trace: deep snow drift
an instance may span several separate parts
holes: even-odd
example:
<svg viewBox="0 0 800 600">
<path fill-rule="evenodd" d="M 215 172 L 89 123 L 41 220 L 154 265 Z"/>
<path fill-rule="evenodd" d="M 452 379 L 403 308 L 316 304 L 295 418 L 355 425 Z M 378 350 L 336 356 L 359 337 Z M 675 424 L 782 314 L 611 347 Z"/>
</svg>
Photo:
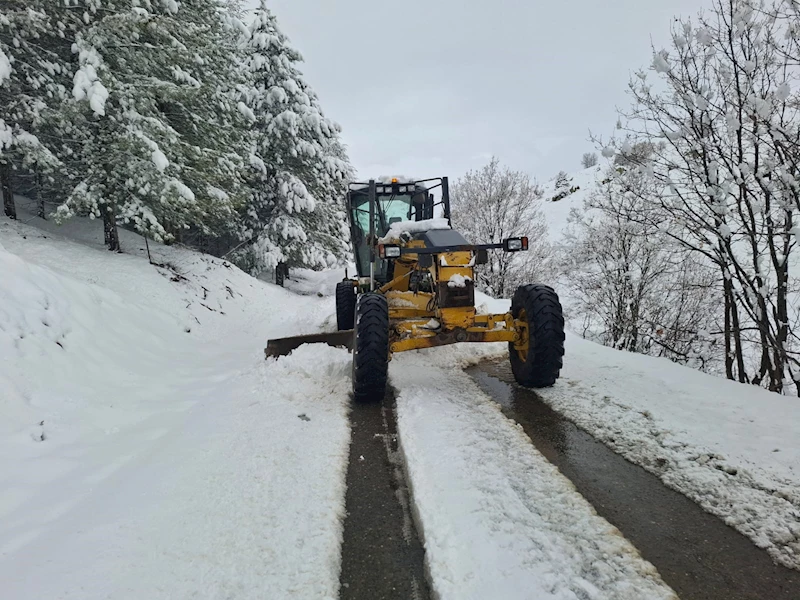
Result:
<svg viewBox="0 0 800 600">
<path fill-rule="evenodd" d="M 348 352 L 323 346 L 304 347 L 280 362 L 263 360 L 268 337 L 329 327 L 325 320 L 334 311 L 331 297 L 302 296 L 253 279 L 226 262 L 184 250 L 150 245 L 158 268 L 139 256 L 110 254 L 102 248 L 99 223 L 74 222 L 56 234 L 2 219 L 0 225 L 0 488 L 0 577 L 3 599 L 49 598 L 273 597 L 335 598 L 338 592 L 339 554 L 349 430 L 347 419 L 349 359 Z M 142 239 L 123 232 L 123 248 L 142 255 Z M 82 243 L 63 239 L 65 233 Z"/>
</svg>

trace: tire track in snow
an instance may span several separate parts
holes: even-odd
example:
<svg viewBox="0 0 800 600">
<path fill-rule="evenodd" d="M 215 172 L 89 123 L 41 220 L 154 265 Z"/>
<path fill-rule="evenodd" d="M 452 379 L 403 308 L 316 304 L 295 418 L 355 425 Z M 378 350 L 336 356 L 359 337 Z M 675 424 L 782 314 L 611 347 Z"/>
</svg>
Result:
<svg viewBox="0 0 800 600">
<path fill-rule="evenodd" d="M 414 600 L 426 600 L 430 598 L 424 564 L 424 550 L 416 531 L 411 512 L 412 503 L 398 446 L 394 391 L 390 389 L 381 403 L 353 404 L 351 415 L 351 435 L 350 456 L 347 474 L 346 515 L 343 534 L 340 596 L 342 600 L 372 600 L 400 598 Z"/>
<path fill-rule="evenodd" d="M 393 359 L 389 375 L 397 385 L 397 418 L 405 463 L 413 493 L 415 521 L 425 542 L 426 560 L 434 596 L 443 600 L 481 600 L 485 598 L 575 600 L 677 600 L 676 594 L 664 584 L 657 572 L 619 531 L 601 518 L 565 477 L 532 446 L 529 439 L 460 368 L 476 358 L 469 345 L 461 351 L 406 353 Z"/>
<path fill-rule="evenodd" d="M 797 600 L 800 587 L 800 573 L 775 564 L 766 553 L 755 546 L 744 536 L 679 493 L 667 488 L 658 477 L 631 463 L 550 408 L 534 392 L 516 385 L 506 363 L 489 362 L 466 370 L 484 391 L 500 404 L 506 416 L 520 424 L 538 450 L 567 477 L 602 516 L 621 531 L 658 570 L 664 580 L 685 600 L 759 600 L 767 597 L 773 600 Z"/>
</svg>

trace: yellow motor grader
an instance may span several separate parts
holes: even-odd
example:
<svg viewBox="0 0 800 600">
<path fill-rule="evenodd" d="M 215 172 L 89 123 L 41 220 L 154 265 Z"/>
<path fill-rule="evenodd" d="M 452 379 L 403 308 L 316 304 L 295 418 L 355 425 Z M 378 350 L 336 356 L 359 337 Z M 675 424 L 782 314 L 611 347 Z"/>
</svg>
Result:
<svg viewBox="0 0 800 600">
<path fill-rule="evenodd" d="M 552 386 L 559 376 L 564 352 L 564 321 L 558 296 L 550 286 L 534 284 L 520 286 L 513 296 L 510 311 L 504 314 L 478 314 L 475 305 L 474 270 L 488 262 L 488 251 L 520 252 L 528 250 L 528 239 L 524 237 L 508 238 L 499 243 L 471 244 L 451 227 L 448 179 L 443 177 L 417 181 L 389 180 L 350 184 L 347 201 L 350 228 L 357 271 L 357 278 L 345 278 L 336 288 L 337 333 L 270 340 L 266 351 L 267 357 L 285 354 L 303 343 L 323 342 L 351 348 L 353 356 L 352 378 L 354 399 L 358 401 L 380 400 L 386 391 L 388 364 L 393 353 L 463 342 L 507 342 L 512 370 L 517 382 L 528 387 Z"/>
</svg>

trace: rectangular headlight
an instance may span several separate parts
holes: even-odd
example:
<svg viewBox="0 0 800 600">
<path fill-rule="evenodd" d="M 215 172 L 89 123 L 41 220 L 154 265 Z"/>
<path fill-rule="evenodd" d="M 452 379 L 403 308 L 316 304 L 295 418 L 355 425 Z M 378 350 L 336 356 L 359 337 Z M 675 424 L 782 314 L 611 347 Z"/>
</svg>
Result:
<svg viewBox="0 0 800 600">
<path fill-rule="evenodd" d="M 528 237 L 520 237 L 518 238 L 507 238 L 504 242 L 504 250 L 508 252 L 524 251 L 528 249 Z"/>
<path fill-rule="evenodd" d="M 399 258 L 401 254 L 401 250 L 400 246 L 394 245 L 379 245 L 379 256 L 382 258 Z"/>
</svg>

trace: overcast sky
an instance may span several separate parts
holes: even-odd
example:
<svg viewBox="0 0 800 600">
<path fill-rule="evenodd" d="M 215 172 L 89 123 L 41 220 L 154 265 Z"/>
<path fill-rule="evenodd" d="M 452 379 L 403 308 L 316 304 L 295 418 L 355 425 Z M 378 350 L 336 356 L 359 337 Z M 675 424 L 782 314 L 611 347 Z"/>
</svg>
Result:
<svg viewBox="0 0 800 600">
<path fill-rule="evenodd" d="M 306 59 L 302 67 L 306 80 L 318 92 L 325 114 L 341 124 L 351 159 L 361 179 L 397 174 L 421 178 L 448 175 L 453 179 L 486 163 L 492 154 L 513 168 L 523 170 L 542 181 L 552 178 L 559 170 L 578 170 L 581 153 L 593 150 L 587 132 L 610 134 L 616 121 L 615 107 L 627 105 L 626 86 L 630 72 L 651 62 L 650 41 L 664 45 L 674 15 L 695 15 L 703 0 L 616 0 L 607 3 L 594 0 L 335 0 L 273 0 L 270 4 L 283 30 Z"/>
</svg>

